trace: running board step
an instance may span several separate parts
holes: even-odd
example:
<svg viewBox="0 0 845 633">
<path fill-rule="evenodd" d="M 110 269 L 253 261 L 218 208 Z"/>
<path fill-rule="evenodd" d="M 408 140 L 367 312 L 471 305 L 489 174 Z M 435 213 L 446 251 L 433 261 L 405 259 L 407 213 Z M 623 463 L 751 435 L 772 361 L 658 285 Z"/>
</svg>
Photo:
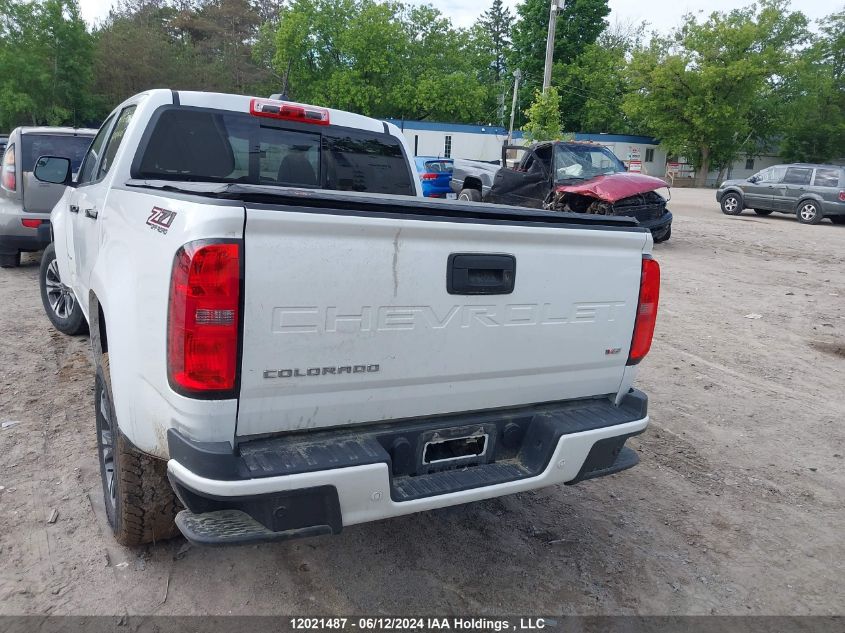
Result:
<svg viewBox="0 0 845 633">
<path fill-rule="evenodd" d="M 188 541 L 196 545 L 217 546 L 287 540 L 296 538 L 332 534 L 332 529 L 329 525 L 307 527 L 277 532 L 272 531 L 241 510 L 228 509 L 195 514 L 187 510 L 180 511 L 175 518 L 176 525 Z"/>
</svg>

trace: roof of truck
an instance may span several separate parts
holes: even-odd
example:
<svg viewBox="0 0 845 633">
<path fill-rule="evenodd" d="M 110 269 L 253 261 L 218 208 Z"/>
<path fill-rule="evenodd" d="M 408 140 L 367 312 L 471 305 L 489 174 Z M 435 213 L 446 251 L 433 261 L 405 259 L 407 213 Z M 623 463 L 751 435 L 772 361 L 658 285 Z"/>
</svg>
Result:
<svg viewBox="0 0 845 633">
<path fill-rule="evenodd" d="M 212 108 L 247 113 L 251 112 L 251 103 L 253 99 L 259 99 L 263 101 L 274 101 L 266 97 L 237 95 L 221 93 L 186 91 L 172 91 L 177 97 L 181 105 Z M 377 132 L 385 132 L 385 122 L 358 114 L 324 107 L 319 105 L 290 101 L 284 103 L 312 108 L 318 108 L 329 112 L 329 121 L 331 125 L 335 125 Z M 391 125 L 395 130 L 394 134 L 398 135 L 398 129 Z"/>
<path fill-rule="evenodd" d="M 62 127 L 42 126 L 23 126 L 15 129 L 22 134 L 34 134 L 32 133 L 43 134 L 72 135 L 91 136 L 97 134 L 97 129 L 85 128 Z"/>
</svg>

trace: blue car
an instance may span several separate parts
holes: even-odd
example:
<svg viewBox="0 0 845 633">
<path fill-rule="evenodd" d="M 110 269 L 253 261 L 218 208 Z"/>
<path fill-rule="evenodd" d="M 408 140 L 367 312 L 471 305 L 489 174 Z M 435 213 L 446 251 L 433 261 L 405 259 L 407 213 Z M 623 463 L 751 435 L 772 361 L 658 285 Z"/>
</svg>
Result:
<svg viewBox="0 0 845 633">
<path fill-rule="evenodd" d="M 427 197 L 456 199 L 456 195 L 451 189 L 450 185 L 453 171 L 453 160 L 447 158 L 427 157 L 417 156 L 415 161 L 422 185 L 423 195 Z"/>
</svg>

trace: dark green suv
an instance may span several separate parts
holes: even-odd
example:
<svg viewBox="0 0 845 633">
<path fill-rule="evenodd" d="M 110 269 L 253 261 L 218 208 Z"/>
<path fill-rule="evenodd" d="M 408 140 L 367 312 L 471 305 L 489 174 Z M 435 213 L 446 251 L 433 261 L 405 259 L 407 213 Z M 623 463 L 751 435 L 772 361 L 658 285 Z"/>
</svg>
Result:
<svg viewBox="0 0 845 633">
<path fill-rule="evenodd" d="M 753 209 L 758 215 L 768 215 L 774 212 L 795 214 L 799 222 L 806 224 L 817 224 L 826 217 L 836 224 L 845 224 L 845 167 L 833 165 L 811 164 L 791 164 L 770 166 L 747 179 L 723 181 L 715 196 L 724 214 L 737 215 L 747 208 Z"/>
</svg>

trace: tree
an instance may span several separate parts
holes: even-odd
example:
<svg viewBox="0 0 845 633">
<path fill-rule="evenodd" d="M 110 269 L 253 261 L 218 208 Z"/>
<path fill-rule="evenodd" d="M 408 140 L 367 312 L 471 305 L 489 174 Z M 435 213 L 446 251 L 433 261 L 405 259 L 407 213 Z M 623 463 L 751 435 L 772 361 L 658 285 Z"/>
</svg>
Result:
<svg viewBox="0 0 845 633">
<path fill-rule="evenodd" d="M 769 105 L 782 84 L 782 73 L 796 54 L 796 45 L 805 38 L 807 21 L 803 14 L 789 11 L 787 0 L 763 0 L 758 4 L 724 13 L 713 12 L 704 23 L 698 23 L 693 15 L 686 15 L 684 25 L 667 38 L 655 37 L 648 48 L 634 53 L 629 68 L 629 81 L 636 88 L 625 97 L 624 106 L 625 114 L 639 122 L 671 152 L 691 157 L 696 170 L 697 185 L 704 186 L 710 167 L 723 168 L 743 154 L 753 154 L 769 133 L 772 116 Z"/>
<path fill-rule="evenodd" d="M 79 13 L 79 9 L 75 0 L 44 0 L 40 2 L 20 2 L 12 0 L 0 0 L 0 129 L 9 129 L 22 123 L 58 125 L 64 124 L 81 125 L 89 121 L 93 112 L 93 102 L 90 89 L 92 77 L 91 59 L 92 53 L 92 40 Z"/>
<path fill-rule="evenodd" d="M 627 58 L 640 46 L 644 24 L 617 23 L 601 34 L 595 43 L 587 45 L 581 53 L 570 63 L 555 63 L 551 82 L 560 89 L 561 97 L 562 126 L 564 130 L 593 133 L 637 133 L 637 127 L 625 114 L 622 106 L 625 96 L 631 89 L 627 74 Z"/>
<path fill-rule="evenodd" d="M 289 74 L 289 96 L 293 99 L 354 111 L 370 116 L 476 122 L 484 118 L 490 89 L 479 80 L 470 34 L 466 31 L 453 29 L 448 19 L 432 6 L 407 6 L 396 3 L 381 3 L 374 0 L 292 0 L 282 8 L 274 43 L 273 67 L 278 75 Z"/>
<path fill-rule="evenodd" d="M 511 48 L 511 33 L 513 18 L 508 8 L 504 6 L 502 0 L 494 0 L 492 6 L 482 14 L 477 23 L 480 28 L 487 36 L 489 40 L 489 52 L 491 59 L 492 78 L 495 83 L 500 83 L 507 71 L 507 58 Z"/>
<path fill-rule="evenodd" d="M 509 67 L 522 70 L 526 78 L 525 86 L 528 91 L 530 86 L 537 87 L 542 84 L 550 5 L 549 0 L 527 0 L 517 6 L 518 20 L 513 29 L 512 37 L 514 50 Z M 565 0 L 563 9 L 558 12 L 554 48 L 554 62 L 568 65 L 590 44 L 594 42 L 607 25 L 606 18 L 609 14 L 608 0 Z"/>
<path fill-rule="evenodd" d="M 535 91 L 534 101 L 526 111 L 527 122 L 523 128 L 523 130 L 531 141 L 538 141 L 558 139 L 561 135 L 560 120 L 560 97 L 555 87 L 550 87 L 544 92 L 539 90 Z"/>
<path fill-rule="evenodd" d="M 845 157 L 845 11 L 841 11 L 820 21 L 821 38 L 813 45 L 804 51 L 786 73 L 783 104 L 778 123 L 778 128 L 782 135 L 780 147 L 782 159 L 789 161 L 824 162 Z"/>
</svg>

